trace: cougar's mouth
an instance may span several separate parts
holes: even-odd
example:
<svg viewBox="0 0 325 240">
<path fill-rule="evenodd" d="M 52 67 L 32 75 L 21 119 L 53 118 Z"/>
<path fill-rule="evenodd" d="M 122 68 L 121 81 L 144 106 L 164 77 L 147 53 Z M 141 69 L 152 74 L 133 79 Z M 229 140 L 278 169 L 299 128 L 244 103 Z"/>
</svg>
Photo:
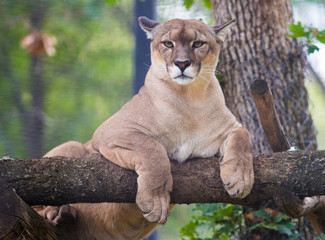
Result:
<svg viewBox="0 0 325 240">
<path fill-rule="evenodd" d="M 174 78 L 172 78 L 174 82 L 178 83 L 180 85 L 186 85 L 194 81 L 195 79 L 195 78 L 185 75 L 186 74 L 182 74 Z"/>
<path fill-rule="evenodd" d="M 193 77 L 188 76 L 184 74 L 180 74 L 179 76 L 175 77 L 175 79 L 193 79 Z"/>
</svg>

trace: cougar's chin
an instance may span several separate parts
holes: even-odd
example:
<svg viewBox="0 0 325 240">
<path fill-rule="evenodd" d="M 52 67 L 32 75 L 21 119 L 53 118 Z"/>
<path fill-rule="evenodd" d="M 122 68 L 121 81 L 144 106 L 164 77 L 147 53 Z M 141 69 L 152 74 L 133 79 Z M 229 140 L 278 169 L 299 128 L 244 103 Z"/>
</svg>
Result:
<svg viewBox="0 0 325 240">
<path fill-rule="evenodd" d="M 180 85 L 187 85 L 195 81 L 196 78 L 189 77 L 185 75 L 181 74 L 183 75 L 177 76 L 179 77 L 172 78 L 173 81 Z"/>
</svg>

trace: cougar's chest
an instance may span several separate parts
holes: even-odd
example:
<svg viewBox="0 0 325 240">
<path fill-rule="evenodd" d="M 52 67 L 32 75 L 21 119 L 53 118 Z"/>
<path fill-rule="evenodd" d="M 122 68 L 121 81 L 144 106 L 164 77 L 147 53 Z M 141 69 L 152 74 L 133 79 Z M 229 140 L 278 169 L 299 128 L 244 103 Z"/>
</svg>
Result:
<svg viewBox="0 0 325 240">
<path fill-rule="evenodd" d="M 219 148 L 216 134 L 217 134 L 215 121 L 205 121 L 208 119 L 204 119 L 204 115 L 196 114 L 198 115 L 187 116 L 183 116 L 179 119 L 175 119 L 172 129 L 170 129 L 170 133 L 165 145 L 169 158 L 182 162 L 189 158 L 194 157 L 207 157 L 212 156 L 217 153 Z"/>
<path fill-rule="evenodd" d="M 187 134 L 181 135 L 177 138 L 177 141 L 171 148 L 167 149 L 168 156 L 172 159 L 182 162 L 189 158 L 196 157 L 206 157 L 213 156 L 218 151 L 218 147 L 216 146 L 213 147 L 213 142 L 206 138 L 204 138 L 205 134 L 202 132 L 191 132 Z"/>
</svg>

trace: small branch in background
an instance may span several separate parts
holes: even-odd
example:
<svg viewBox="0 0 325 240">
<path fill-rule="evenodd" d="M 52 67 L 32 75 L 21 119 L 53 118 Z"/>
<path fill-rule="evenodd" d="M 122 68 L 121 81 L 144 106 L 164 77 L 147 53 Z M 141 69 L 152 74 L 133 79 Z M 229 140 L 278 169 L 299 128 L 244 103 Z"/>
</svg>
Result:
<svg viewBox="0 0 325 240">
<path fill-rule="evenodd" d="M 256 106 L 258 111 L 259 118 L 265 134 L 268 142 L 274 152 L 279 152 L 288 150 L 290 148 L 290 144 L 284 132 L 277 114 L 275 108 L 272 95 L 270 90 L 266 81 L 262 80 L 255 80 L 250 86 L 251 92 Z"/>
</svg>

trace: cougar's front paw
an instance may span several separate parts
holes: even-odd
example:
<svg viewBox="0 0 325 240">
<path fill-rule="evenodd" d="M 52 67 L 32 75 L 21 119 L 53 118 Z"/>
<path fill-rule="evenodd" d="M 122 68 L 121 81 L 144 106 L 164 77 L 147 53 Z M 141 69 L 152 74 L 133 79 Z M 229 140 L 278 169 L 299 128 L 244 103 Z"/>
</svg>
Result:
<svg viewBox="0 0 325 240">
<path fill-rule="evenodd" d="M 170 198 L 170 193 L 172 189 L 172 179 L 171 175 L 164 181 L 160 182 L 158 186 L 155 186 L 153 182 L 149 179 L 145 179 L 140 177 L 138 179 L 138 191 L 136 199 L 136 203 L 143 213 L 144 217 L 150 222 L 163 224 L 167 222 L 167 218 L 170 214 L 169 210 Z"/>
<path fill-rule="evenodd" d="M 77 216 L 77 212 L 75 208 L 69 205 L 64 205 L 59 207 L 55 206 L 48 206 L 43 210 L 43 214 L 42 214 L 48 221 L 54 225 L 67 224 L 72 224 L 76 222 Z"/>
<path fill-rule="evenodd" d="M 254 175 L 252 162 L 246 160 L 242 161 L 239 161 L 235 159 L 230 160 L 228 159 L 222 159 L 220 162 L 220 176 L 222 180 L 224 186 L 227 191 L 231 197 L 238 198 L 243 198 L 247 196 L 250 192 L 253 186 L 254 182 Z"/>
</svg>

